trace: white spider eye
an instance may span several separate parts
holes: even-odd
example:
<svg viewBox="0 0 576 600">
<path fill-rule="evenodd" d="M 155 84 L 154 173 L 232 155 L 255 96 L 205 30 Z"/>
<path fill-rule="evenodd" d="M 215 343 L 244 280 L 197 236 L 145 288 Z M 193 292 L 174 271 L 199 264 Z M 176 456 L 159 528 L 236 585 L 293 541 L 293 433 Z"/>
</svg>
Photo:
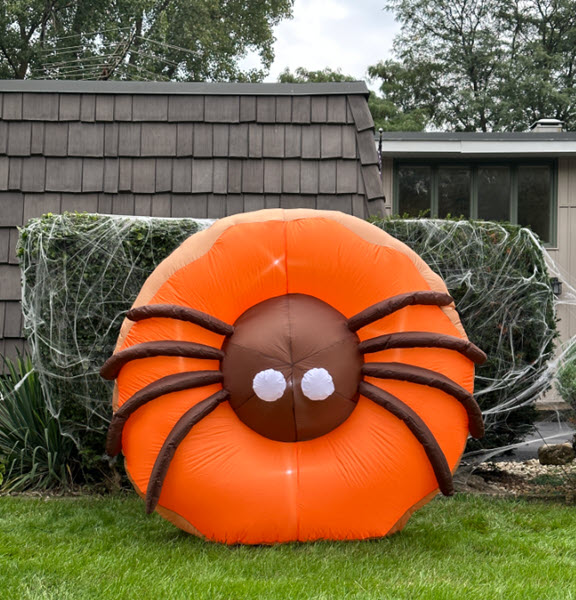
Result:
<svg viewBox="0 0 576 600">
<path fill-rule="evenodd" d="M 333 380 L 329 372 L 323 368 L 314 368 L 307 371 L 302 378 L 302 390 L 305 396 L 311 400 L 318 401 L 323 400 L 330 396 L 335 390 Z"/>
<path fill-rule="evenodd" d="M 252 387 L 257 396 L 262 400 L 268 402 L 272 402 L 277 400 L 283 396 L 287 385 L 284 376 L 281 372 L 274 369 L 267 369 L 256 374 L 253 380 Z"/>
</svg>

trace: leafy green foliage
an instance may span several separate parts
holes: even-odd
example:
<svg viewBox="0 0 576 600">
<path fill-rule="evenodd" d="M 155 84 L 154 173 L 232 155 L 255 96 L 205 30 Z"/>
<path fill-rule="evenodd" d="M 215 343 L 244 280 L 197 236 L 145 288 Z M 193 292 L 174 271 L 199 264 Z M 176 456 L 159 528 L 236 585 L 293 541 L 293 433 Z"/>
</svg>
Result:
<svg viewBox="0 0 576 600">
<path fill-rule="evenodd" d="M 396 61 L 388 60 L 368 67 L 368 75 L 373 80 L 381 80 L 381 87 L 382 97 L 373 96 L 379 100 L 370 106 L 371 112 L 377 128 L 381 127 L 384 131 L 423 131 L 434 114 L 435 100 L 434 91 L 437 74 L 434 66 L 429 64 L 423 64 L 411 69 Z"/>
<path fill-rule="evenodd" d="M 423 130 L 428 120 L 426 110 L 404 106 L 397 102 L 398 98 L 386 94 L 386 90 L 382 88 L 385 93 L 384 97 L 380 97 L 371 90 L 368 100 L 368 104 L 376 129 L 381 128 L 385 131 L 419 131 Z M 356 81 L 354 77 L 344 74 L 339 70 L 335 70 L 328 68 L 322 70 L 310 71 L 303 67 L 297 67 L 293 74 L 289 69 L 285 69 L 279 76 L 279 83 L 312 83 L 335 82 L 345 82 Z M 375 78 L 381 76 L 377 70 L 380 66 L 371 68 L 370 77 Z M 395 85 L 402 85 L 398 81 Z"/>
<path fill-rule="evenodd" d="M 384 97 L 403 110 L 421 111 L 429 127 L 462 131 L 522 131 L 539 118 L 557 118 L 566 122 L 568 129 L 576 127 L 576 71 L 573 66 L 576 59 L 576 13 L 573 0 L 529 0 L 522 2 L 503 0 L 388 0 L 386 7 L 394 13 L 402 28 L 394 43 L 396 58 L 369 68 L 371 76 L 381 80 Z"/>
<path fill-rule="evenodd" d="M 176 0 L 160 2 L 153 0 L 84 0 L 77 2 L 62 0 L 9 0 L 0 4 L 0 77 L 22 79 L 30 76 L 59 79 L 136 79 L 202 81 L 211 80 L 262 80 L 273 60 L 273 26 L 291 15 L 293 0 L 261 0 L 248 3 L 237 0 Z M 249 50 L 258 51 L 263 68 L 242 72 L 237 63 Z"/>
<path fill-rule="evenodd" d="M 67 486 L 71 482 L 73 469 L 78 466 L 75 447 L 70 438 L 62 435 L 57 419 L 51 413 L 45 400 L 38 376 L 34 371 L 30 359 L 21 357 L 14 362 L 4 358 L 4 374 L 0 379 L 0 455 L 2 459 L 4 475 L 3 490 L 20 491 L 27 489 L 41 490 Z M 2 476 L 0 472 L 0 484 L 2 484 Z"/>
<path fill-rule="evenodd" d="M 50 413 L 57 416 L 60 430 L 74 441 L 79 453 L 82 469 L 74 473 L 81 481 L 113 476 L 107 462 L 103 460 L 105 435 L 111 415 L 110 402 L 113 387 L 99 376 L 99 369 L 112 353 L 125 312 L 130 308 L 145 280 L 159 263 L 200 227 L 194 220 L 144 219 L 67 213 L 63 215 L 46 215 L 39 219 L 34 219 L 21 231 L 18 252 L 23 271 L 25 328 L 34 363 L 43 384 Z"/>
<path fill-rule="evenodd" d="M 553 356 L 557 333 L 553 295 L 541 247 L 531 231 L 513 225 L 461 220 L 394 219 L 378 220 L 373 223 L 407 244 L 444 280 L 456 306 L 469 339 L 486 352 L 489 360 L 476 368 L 475 395 L 485 415 L 486 435 L 482 441 L 470 441 L 468 450 L 501 447 L 520 441 L 532 428 L 537 415 L 533 400 L 550 386 L 549 378 L 545 376 L 548 362 Z"/>
<path fill-rule="evenodd" d="M 309 70 L 304 67 L 297 67 L 293 74 L 288 67 L 279 74 L 278 81 L 281 83 L 315 83 L 338 82 L 351 82 L 357 80 L 352 76 L 344 74 L 339 68 L 335 70 L 328 67 L 324 69 L 315 71 Z"/>
</svg>

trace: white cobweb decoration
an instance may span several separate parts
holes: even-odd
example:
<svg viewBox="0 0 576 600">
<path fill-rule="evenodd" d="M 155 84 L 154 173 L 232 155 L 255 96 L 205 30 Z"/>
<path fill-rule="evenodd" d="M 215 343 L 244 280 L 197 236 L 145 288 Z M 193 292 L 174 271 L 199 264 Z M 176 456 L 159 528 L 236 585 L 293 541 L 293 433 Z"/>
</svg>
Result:
<svg viewBox="0 0 576 600">
<path fill-rule="evenodd" d="M 189 236 L 211 224 L 212 220 L 172 219 L 74 214 L 69 213 L 62 215 L 48 215 L 30 221 L 20 234 L 19 253 L 22 270 L 24 327 L 29 351 L 40 379 L 50 412 L 59 422 L 61 431 L 72 438 L 85 457 L 88 451 L 96 463 L 104 457 L 103 439 L 111 417 L 111 384 L 100 377 L 99 370 L 114 348 L 121 324 L 144 282 L 157 265 Z"/>
<path fill-rule="evenodd" d="M 538 238 L 531 230 L 505 224 L 459 220 L 413 219 L 392 219 L 375 223 L 411 247 L 445 280 L 449 293 L 456 299 L 456 306 L 468 337 L 489 355 L 486 364 L 476 368 L 475 396 L 482 409 L 486 427 L 486 437 L 481 443 L 470 441 L 466 456 L 477 461 L 517 448 L 526 434 L 530 432 L 537 417 L 536 402 L 549 392 L 554 393 L 554 381 L 558 367 L 574 343 L 573 339 L 561 345 L 556 324 L 556 307 L 560 304 L 571 309 L 576 303 L 576 292 L 567 273 L 561 273 Z M 551 277 L 557 277 L 565 284 L 561 301 L 552 294 Z"/>
<path fill-rule="evenodd" d="M 54 418 L 59 420 L 61 430 L 98 461 L 104 458 L 104 435 L 111 417 L 111 384 L 99 378 L 99 369 L 113 351 L 122 320 L 143 284 L 158 263 L 190 235 L 209 224 L 201 220 L 68 214 L 33 219 L 23 230 L 20 243 L 20 258 L 23 268 L 23 309 L 29 349 Z M 466 221 L 394 220 L 376 223 L 412 247 L 447 283 L 470 339 L 489 353 L 488 365 L 477 370 L 476 396 L 485 413 L 489 446 L 512 447 L 530 427 L 517 418 L 519 406 L 528 409 L 551 384 L 560 358 L 554 354 L 555 322 L 554 298 L 550 290 L 549 277 L 558 273 L 537 238 L 528 230 L 491 223 L 473 224 Z M 576 294 L 561 274 L 566 289 L 561 302 L 574 305 Z M 374 271 L 374 277 L 388 276 Z M 482 340 L 490 340 L 487 348 Z"/>
</svg>

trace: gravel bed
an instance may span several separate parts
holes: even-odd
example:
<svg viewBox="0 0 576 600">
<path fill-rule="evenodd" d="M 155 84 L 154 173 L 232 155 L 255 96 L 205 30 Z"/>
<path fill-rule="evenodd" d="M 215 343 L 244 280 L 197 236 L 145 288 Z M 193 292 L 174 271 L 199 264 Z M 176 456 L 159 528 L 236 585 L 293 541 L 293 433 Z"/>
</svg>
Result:
<svg viewBox="0 0 576 600">
<path fill-rule="evenodd" d="M 541 465 L 537 459 L 533 459 L 522 462 L 491 461 L 483 463 L 479 466 L 482 471 L 497 470 L 512 474 L 524 478 L 530 479 L 542 475 L 562 475 L 576 474 L 576 460 L 567 465 Z"/>
<path fill-rule="evenodd" d="M 470 466 L 459 469 L 454 478 L 456 491 L 461 492 L 497 496 L 527 497 L 557 500 L 571 504 L 576 503 L 576 460 L 567 465 L 541 465 L 536 458 L 522 462 L 500 461 L 489 461 L 474 467 Z"/>
</svg>

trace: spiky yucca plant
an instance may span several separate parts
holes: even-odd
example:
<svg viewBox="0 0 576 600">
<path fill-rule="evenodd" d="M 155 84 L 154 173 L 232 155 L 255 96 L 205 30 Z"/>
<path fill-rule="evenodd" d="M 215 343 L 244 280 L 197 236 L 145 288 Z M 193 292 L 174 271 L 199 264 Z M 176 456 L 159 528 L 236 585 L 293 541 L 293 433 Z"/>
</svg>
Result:
<svg viewBox="0 0 576 600">
<path fill-rule="evenodd" d="M 14 361 L 4 359 L 4 375 L 0 376 L 0 462 L 4 464 L 4 480 L 2 484 L 2 491 L 42 490 L 68 486 L 72 478 L 71 467 L 75 447 L 73 442 L 69 437 L 62 435 L 58 422 L 50 412 L 44 397 L 37 373 L 33 370 L 32 363 L 28 357 L 19 357 Z"/>
</svg>

